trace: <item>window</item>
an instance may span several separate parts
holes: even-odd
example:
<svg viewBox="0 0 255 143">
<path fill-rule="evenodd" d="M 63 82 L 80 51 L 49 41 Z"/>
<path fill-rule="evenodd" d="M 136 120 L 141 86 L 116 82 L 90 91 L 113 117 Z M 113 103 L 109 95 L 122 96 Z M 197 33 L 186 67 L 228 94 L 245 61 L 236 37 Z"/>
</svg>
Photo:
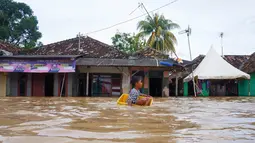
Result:
<svg viewBox="0 0 255 143">
<path fill-rule="evenodd" d="M 111 95 L 115 96 L 119 96 L 121 91 L 121 76 L 120 74 L 116 74 L 108 75 L 99 74 L 97 75 L 93 75 L 92 86 L 92 95 L 95 96 L 111 96 Z"/>
</svg>

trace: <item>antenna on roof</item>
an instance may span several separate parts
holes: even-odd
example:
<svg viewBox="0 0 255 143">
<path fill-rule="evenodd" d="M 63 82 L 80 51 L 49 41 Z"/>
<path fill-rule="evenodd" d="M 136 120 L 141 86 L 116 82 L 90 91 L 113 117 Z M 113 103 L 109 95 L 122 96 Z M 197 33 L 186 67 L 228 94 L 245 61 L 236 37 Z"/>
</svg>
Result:
<svg viewBox="0 0 255 143">
<path fill-rule="evenodd" d="M 192 62 L 192 56 L 190 42 L 190 38 L 189 38 L 191 34 L 191 29 L 189 25 L 188 24 L 188 28 L 184 30 L 179 32 L 179 34 L 187 34 L 188 44 L 189 49 L 190 59 Z M 191 70 L 193 84 L 193 88 L 195 97 L 196 97 L 196 90 L 195 83 L 194 79 L 193 66 L 191 68 L 192 72 Z"/>
<path fill-rule="evenodd" d="M 223 50 L 223 37 L 224 33 L 222 32 L 220 33 L 221 43 L 221 47 L 222 57 L 224 57 Z"/>
<path fill-rule="evenodd" d="M 79 31 L 78 36 L 78 41 L 79 39 L 78 44 L 78 49 L 81 53 L 83 50 L 84 49 L 81 49 L 80 45 L 80 41 L 81 35 Z"/>
</svg>

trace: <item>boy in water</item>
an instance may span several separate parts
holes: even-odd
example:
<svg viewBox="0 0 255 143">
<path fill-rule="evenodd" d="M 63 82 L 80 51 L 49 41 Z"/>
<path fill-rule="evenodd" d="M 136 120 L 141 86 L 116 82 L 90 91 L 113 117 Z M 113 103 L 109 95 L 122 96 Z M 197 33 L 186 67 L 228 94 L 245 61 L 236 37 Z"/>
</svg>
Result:
<svg viewBox="0 0 255 143">
<path fill-rule="evenodd" d="M 142 88 L 142 81 L 140 77 L 133 77 L 131 83 L 132 84 L 134 88 L 130 91 L 129 96 L 127 101 L 128 105 L 136 104 L 139 105 L 149 105 L 151 96 L 150 96 L 143 94 L 140 93 L 140 89 Z M 147 98 L 144 98 L 138 99 L 138 96 L 144 96 Z"/>
</svg>

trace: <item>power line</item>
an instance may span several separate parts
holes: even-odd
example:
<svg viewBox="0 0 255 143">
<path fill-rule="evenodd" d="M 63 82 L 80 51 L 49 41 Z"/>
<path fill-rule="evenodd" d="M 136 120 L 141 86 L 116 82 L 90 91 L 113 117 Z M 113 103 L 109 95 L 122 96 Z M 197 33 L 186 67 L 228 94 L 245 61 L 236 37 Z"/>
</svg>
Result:
<svg viewBox="0 0 255 143">
<path fill-rule="evenodd" d="M 86 33 L 85 35 L 87 35 L 95 33 L 109 29 L 122 24 L 129 22 L 144 16 L 148 14 L 146 13 L 141 15 L 127 20 L 113 25 L 111 26 L 110 26 L 97 30 Z M 170 5 L 171 4 L 172 4 L 178 1 L 179 0 L 175 0 L 173 1 L 168 3 L 162 6 L 151 11 L 149 12 L 153 12 L 165 7 Z"/>
</svg>

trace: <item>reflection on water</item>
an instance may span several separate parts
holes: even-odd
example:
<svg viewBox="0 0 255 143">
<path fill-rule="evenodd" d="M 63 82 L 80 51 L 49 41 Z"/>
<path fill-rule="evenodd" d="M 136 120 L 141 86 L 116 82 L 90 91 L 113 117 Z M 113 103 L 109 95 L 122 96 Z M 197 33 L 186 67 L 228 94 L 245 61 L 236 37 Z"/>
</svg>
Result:
<svg viewBox="0 0 255 143">
<path fill-rule="evenodd" d="M 172 143 L 203 142 L 227 142 L 252 143 L 255 138 L 255 98 L 172 98 L 156 99 L 152 107 L 138 107 L 116 106 L 116 98 L 0 98 L 0 142 L 7 143 L 19 143 L 23 142 L 30 143 L 75 143 L 100 142 L 104 143 L 127 142 L 129 143 L 134 142 L 152 142 L 161 143 L 168 142 Z"/>
</svg>

